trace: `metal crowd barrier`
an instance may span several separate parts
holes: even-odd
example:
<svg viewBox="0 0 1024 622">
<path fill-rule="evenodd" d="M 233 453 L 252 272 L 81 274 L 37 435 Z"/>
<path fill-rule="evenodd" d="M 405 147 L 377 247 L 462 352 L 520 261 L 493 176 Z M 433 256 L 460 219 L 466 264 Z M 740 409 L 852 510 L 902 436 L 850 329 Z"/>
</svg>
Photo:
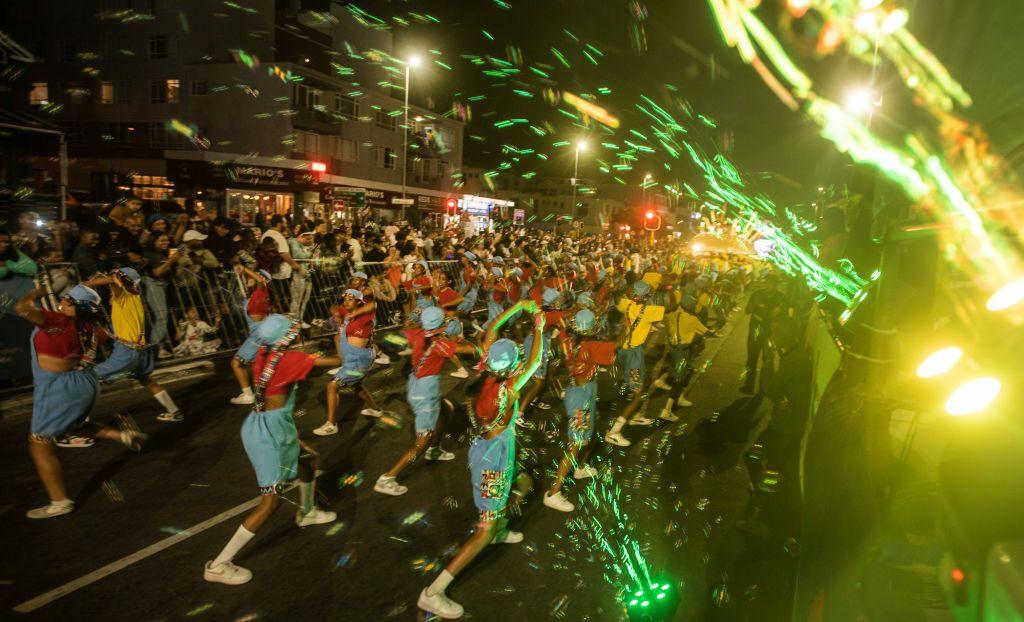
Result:
<svg viewBox="0 0 1024 622">
<path fill-rule="evenodd" d="M 143 276 L 142 293 L 147 312 L 147 331 L 150 343 L 159 347 L 160 359 L 165 363 L 204 357 L 237 349 L 248 336 L 248 327 L 244 311 L 248 296 L 244 279 L 230 269 L 220 268 L 213 270 L 195 268 L 188 272 L 180 272 L 166 280 Z M 296 317 L 309 326 L 305 334 L 314 339 L 332 336 L 338 331 L 332 315 L 341 293 L 347 289 L 353 272 L 360 271 L 367 273 L 377 304 L 376 329 L 381 332 L 403 326 L 406 310 L 414 307 L 414 302 L 402 283 L 411 275 L 409 262 L 361 262 L 354 269 L 348 260 L 324 258 L 298 261 L 308 271 L 305 280 L 295 272 L 290 280 L 275 281 L 271 284 L 272 298 L 278 311 Z M 42 300 L 44 308 L 57 310 L 61 295 L 80 281 L 79 271 L 74 263 L 52 263 L 41 265 L 36 281 L 48 292 Z M 427 261 L 431 273 L 441 269 L 448 277 L 452 287 L 459 289 L 460 266 L 457 261 Z M 212 330 L 197 340 L 182 340 L 191 318 L 207 324 Z"/>
</svg>

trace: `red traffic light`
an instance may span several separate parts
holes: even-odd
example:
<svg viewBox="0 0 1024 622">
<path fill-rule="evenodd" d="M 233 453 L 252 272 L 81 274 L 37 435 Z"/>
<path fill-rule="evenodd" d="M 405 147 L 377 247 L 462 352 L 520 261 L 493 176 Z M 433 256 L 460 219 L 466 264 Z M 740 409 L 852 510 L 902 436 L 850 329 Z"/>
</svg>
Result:
<svg viewBox="0 0 1024 622">
<path fill-rule="evenodd" d="M 327 169 L 326 163 L 320 162 L 312 162 L 310 165 L 310 170 L 314 172 L 324 173 Z"/>
<path fill-rule="evenodd" d="M 645 215 L 646 219 L 650 220 L 654 218 L 655 216 L 655 212 L 650 210 L 648 210 Z"/>
<path fill-rule="evenodd" d="M 454 209 L 457 207 L 457 203 L 456 199 L 448 199 L 446 203 L 447 208 L 450 209 Z"/>
</svg>

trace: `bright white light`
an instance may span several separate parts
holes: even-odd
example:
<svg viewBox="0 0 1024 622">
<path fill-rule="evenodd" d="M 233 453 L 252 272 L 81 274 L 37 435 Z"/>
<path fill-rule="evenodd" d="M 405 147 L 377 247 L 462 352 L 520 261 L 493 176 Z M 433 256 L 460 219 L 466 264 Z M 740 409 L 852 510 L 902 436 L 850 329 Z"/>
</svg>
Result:
<svg viewBox="0 0 1024 622">
<path fill-rule="evenodd" d="M 846 97 L 846 107 L 849 112 L 856 115 L 865 115 L 874 107 L 879 105 L 871 91 L 865 88 L 861 88 L 849 92 Z"/>
<path fill-rule="evenodd" d="M 917 368 L 916 373 L 918 377 L 926 379 L 935 377 L 944 374 L 954 367 L 961 358 L 963 353 L 961 348 L 953 346 L 941 349 L 928 356 Z"/>
<path fill-rule="evenodd" d="M 412 56 L 407 60 L 407 64 L 412 67 L 418 67 L 421 63 L 420 57 L 416 56 Z"/>
<path fill-rule="evenodd" d="M 947 414 L 958 417 L 976 413 L 985 409 L 994 400 L 1001 390 L 1001 383 L 997 378 L 986 377 L 970 381 L 957 388 L 950 396 L 946 402 L 945 407 Z"/>
<path fill-rule="evenodd" d="M 878 19 L 878 15 L 872 11 L 866 11 L 857 15 L 854 21 L 854 26 L 857 31 L 863 34 L 873 35 L 876 34 L 879 28 Z"/>
<path fill-rule="evenodd" d="M 989 311 L 1001 311 L 1017 305 L 1024 300 L 1024 280 L 1019 280 L 1010 283 L 1002 287 L 991 296 L 987 302 L 986 306 Z"/>
<path fill-rule="evenodd" d="M 692 245 L 692 250 L 694 253 L 698 253 L 702 251 L 703 249 L 702 245 L 698 243 L 696 243 Z"/>
<path fill-rule="evenodd" d="M 909 18 L 909 14 L 907 10 L 903 8 L 899 8 L 892 11 L 883 21 L 880 28 L 883 34 L 893 34 L 904 26 L 907 22 Z"/>
<path fill-rule="evenodd" d="M 586 150 L 587 146 L 588 146 L 586 141 L 580 140 L 577 144 L 577 149 L 581 151 Z"/>
</svg>

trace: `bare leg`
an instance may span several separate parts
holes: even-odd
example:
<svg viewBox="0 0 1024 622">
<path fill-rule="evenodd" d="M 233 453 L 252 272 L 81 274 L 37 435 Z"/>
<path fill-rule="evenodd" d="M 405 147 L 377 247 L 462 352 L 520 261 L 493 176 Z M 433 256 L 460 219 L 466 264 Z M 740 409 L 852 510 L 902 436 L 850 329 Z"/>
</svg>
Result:
<svg viewBox="0 0 1024 622">
<path fill-rule="evenodd" d="M 61 465 L 52 444 L 46 441 L 29 438 L 29 452 L 32 458 L 39 476 L 51 501 L 61 501 L 67 499 Z"/>
<path fill-rule="evenodd" d="M 498 528 L 497 521 L 480 521 L 477 525 L 473 534 L 469 539 L 460 549 L 445 569 L 452 577 L 456 576 L 478 556 L 494 538 Z"/>
<path fill-rule="evenodd" d="M 243 390 L 250 388 L 251 384 L 244 363 L 237 358 L 233 357 L 231 361 L 231 367 L 235 377 L 241 389 Z"/>
<path fill-rule="evenodd" d="M 425 434 L 418 434 L 413 446 L 403 453 L 391 469 L 384 474 L 385 477 L 392 478 L 396 478 L 409 466 L 424 454 L 428 448 L 432 446 L 437 435 L 435 431 Z"/>
<path fill-rule="evenodd" d="M 329 381 L 326 388 L 327 414 L 327 421 L 330 423 L 335 423 L 337 418 L 337 414 L 339 403 L 338 386 L 336 381 Z"/>
<path fill-rule="evenodd" d="M 251 533 L 256 533 L 274 512 L 280 504 L 280 501 L 276 494 L 265 494 L 260 497 L 259 504 L 247 516 L 243 522 L 243 526 Z"/>
<path fill-rule="evenodd" d="M 165 391 L 165 389 L 157 382 L 151 378 L 145 382 L 145 385 L 151 394 L 155 396 Z"/>
<path fill-rule="evenodd" d="M 555 478 L 547 494 L 550 496 L 556 494 L 561 491 L 563 482 L 568 475 L 569 471 L 577 465 L 577 456 L 581 450 L 581 445 L 573 442 L 570 442 L 559 464 Z"/>
<path fill-rule="evenodd" d="M 360 389 L 359 394 L 365 405 L 374 410 L 379 410 L 379 409 L 374 399 L 368 390 L 360 383 Z"/>
</svg>

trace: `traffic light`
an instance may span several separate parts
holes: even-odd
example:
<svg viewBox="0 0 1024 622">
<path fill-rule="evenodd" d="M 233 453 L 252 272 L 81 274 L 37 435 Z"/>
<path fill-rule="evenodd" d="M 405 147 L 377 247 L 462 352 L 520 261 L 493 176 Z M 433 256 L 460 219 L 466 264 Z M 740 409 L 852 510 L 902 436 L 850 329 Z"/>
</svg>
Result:
<svg viewBox="0 0 1024 622">
<path fill-rule="evenodd" d="M 648 231 L 655 231 L 660 229 L 662 225 L 661 217 L 653 210 L 647 210 L 644 215 L 644 229 Z"/>
<path fill-rule="evenodd" d="M 449 216 L 454 216 L 458 214 L 458 204 L 457 200 L 453 198 L 449 198 L 446 202 L 446 211 Z"/>
</svg>

